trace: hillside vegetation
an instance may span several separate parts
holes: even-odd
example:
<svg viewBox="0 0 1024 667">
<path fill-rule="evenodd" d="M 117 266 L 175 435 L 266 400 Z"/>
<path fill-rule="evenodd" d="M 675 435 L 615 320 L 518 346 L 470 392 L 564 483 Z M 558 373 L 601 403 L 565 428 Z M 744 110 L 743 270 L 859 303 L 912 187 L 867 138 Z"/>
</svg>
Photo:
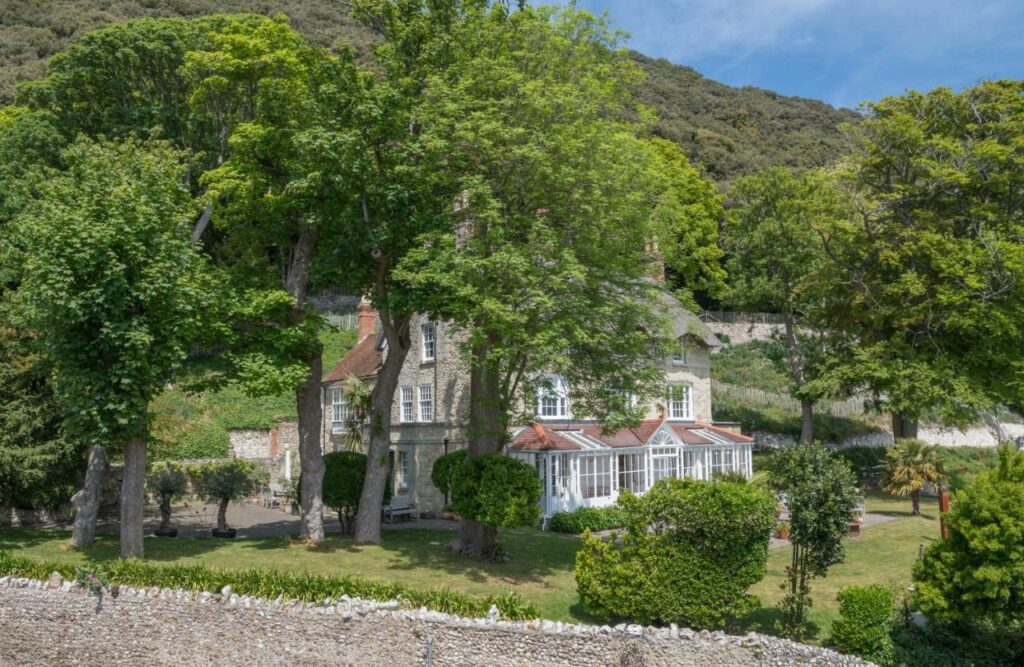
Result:
<svg viewBox="0 0 1024 667">
<path fill-rule="evenodd" d="M 710 176 L 721 184 L 769 165 L 780 164 L 795 167 L 816 167 L 832 163 L 844 150 L 837 124 L 857 117 L 852 111 L 838 110 L 820 101 L 785 96 L 752 87 L 734 88 L 705 78 L 693 69 L 633 54 L 649 76 L 638 96 L 660 114 L 656 133 L 679 143 L 690 160 L 703 164 Z M 47 0 L 4 0 L 0 5 L 0 106 L 13 101 L 17 83 L 43 75 L 46 59 L 88 31 L 112 23 L 147 16 L 177 16 L 192 17 L 213 13 L 251 12 L 288 15 L 294 27 L 307 35 L 314 44 L 328 48 L 341 41 L 353 44 L 362 58 L 367 58 L 375 37 L 352 21 L 339 0 L 73 0 L 54 2 Z"/>
</svg>

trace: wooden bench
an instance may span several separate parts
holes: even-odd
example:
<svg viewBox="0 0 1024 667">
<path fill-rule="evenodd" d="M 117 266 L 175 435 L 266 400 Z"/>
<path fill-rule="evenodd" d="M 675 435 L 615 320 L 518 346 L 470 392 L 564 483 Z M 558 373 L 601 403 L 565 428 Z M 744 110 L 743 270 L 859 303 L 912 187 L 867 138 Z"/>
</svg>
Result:
<svg viewBox="0 0 1024 667">
<path fill-rule="evenodd" d="M 418 518 L 418 513 L 410 497 L 402 495 L 393 497 L 390 504 L 384 508 L 384 519 L 393 521 L 396 516 L 405 516 Z"/>
</svg>

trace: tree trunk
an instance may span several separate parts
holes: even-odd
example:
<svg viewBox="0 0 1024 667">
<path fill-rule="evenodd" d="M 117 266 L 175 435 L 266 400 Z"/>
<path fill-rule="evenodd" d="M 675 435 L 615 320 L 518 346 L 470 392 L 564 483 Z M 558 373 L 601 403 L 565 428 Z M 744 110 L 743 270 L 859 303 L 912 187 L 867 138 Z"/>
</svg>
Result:
<svg viewBox="0 0 1024 667">
<path fill-rule="evenodd" d="M 472 351 L 472 362 L 470 384 L 470 408 L 468 430 L 468 458 L 499 452 L 506 437 L 500 393 L 500 375 L 488 360 L 488 346 L 478 344 Z M 459 535 L 453 545 L 453 551 L 467 555 L 492 558 L 498 555 L 496 529 L 464 517 L 460 525 Z"/>
<path fill-rule="evenodd" d="M 75 510 L 72 543 L 74 547 L 80 548 L 88 547 L 94 542 L 98 512 L 101 499 L 103 474 L 107 463 L 105 448 L 100 445 L 94 445 L 89 449 L 87 469 L 82 489 L 75 493 L 72 500 Z"/>
<path fill-rule="evenodd" d="M 798 337 L 797 337 L 795 316 L 789 312 L 784 313 L 787 354 L 790 370 L 791 379 L 796 389 L 802 388 L 805 383 L 805 379 L 802 356 L 800 352 Z M 801 397 L 801 430 L 800 443 L 809 445 L 813 440 L 813 408 L 814 402 Z"/>
<path fill-rule="evenodd" d="M 124 445 L 124 466 L 120 502 L 120 554 L 123 559 L 144 557 L 143 536 L 143 520 L 145 500 L 144 491 L 145 485 L 146 441 L 144 437 L 138 437 Z"/>
<path fill-rule="evenodd" d="M 218 501 L 217 526 L 217 530 L 222 532 L 227 530 L 228 526 L 226 518 L 226 514 L 230 500 L 226 498 L 223 498 Z"/>
<path fill-rule="evenodd" d="M 408 352 L 410 341 L 409 325 L 411 317 L 405 315 L 393 316 L 387 308 L 380 308 L 381 322 L 388 345 L 386 354 L 371 395 L 370 422 L 370 436 L 367 451 L 367 468 L 355 522 L 354 542 L 358 544 L 381 544 L 381 520 L 384 494 L 389 468 L 390 433 L 392 406 L 400 372 Z"/>
<path fill-rule="evenodd" d="M 913 490 L 910 494 L 911 499 L 912 503 L 912 516 L 921 516 L 920 507 L 920 500 L 921 490 Z"/>
<path fill-rule="evenodd" d="M 813 442 L 814 419 L 814 403 L 806 399 L 801 399 L 801 430 L 800 443 L 807 444 Z"/>
<path fill-rule="evenodd" d="M 912 416 L 905 412 L 894 412 L 892 415 L 892 427 L 894 440 L 909 439 L 916 439 L 918 436 L 918 420 L 916 416 Z"/>
<path fill-rule="evenodd" d="M 161 517 L 160 530 L 163 531 L 167 531 L 170 529 L 171 509 L 171 494 L 165 494 L 162 494 L 160 506 Z"/>
<path fill-rule="evenodd" d="M 325 468 L 320 440 L 322 417 L 321 392 L 322 366 L 321 351 L 318 344 L 315 354 L 309 359 L 309 372 L 305 384 L 296 390 L 298 413 L 301 493 L 300 503 L 302 519 L 301 538 L 316 545 L 324 540 L 322 489 Z"/>
</svg>

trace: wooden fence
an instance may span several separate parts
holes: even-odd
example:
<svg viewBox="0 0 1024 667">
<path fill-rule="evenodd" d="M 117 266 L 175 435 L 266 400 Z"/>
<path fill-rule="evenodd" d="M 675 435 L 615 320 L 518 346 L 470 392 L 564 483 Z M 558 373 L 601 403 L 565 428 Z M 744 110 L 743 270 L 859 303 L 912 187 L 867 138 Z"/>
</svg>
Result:
<svg viewBox="0 0 1024 667">
<path fill-rule="evenodd" d="M 799 413 L 801 409 L 800 401 L 789 395 L 769 392 L 760 389 L 735 385 L 718 381 L 712 380 L 712 390 L 715 394 L 759 405 L 767 405 L 779 407 Z M 815 412 L 841 417 L 858 417 L 868 413 L 864 398 L 853 398 L 839 401 L 835 400 L 819 400 L 815 405 Z"/>
<path fill-rule="evenodd" d="M 772 313 L 759 313 L 727 311 L 703 311 L 699 314 L 699 318 L 704 322 L 736 323 L 747 324 L 784 324 L 784 320 L 782 314 Z"/>
</svg>

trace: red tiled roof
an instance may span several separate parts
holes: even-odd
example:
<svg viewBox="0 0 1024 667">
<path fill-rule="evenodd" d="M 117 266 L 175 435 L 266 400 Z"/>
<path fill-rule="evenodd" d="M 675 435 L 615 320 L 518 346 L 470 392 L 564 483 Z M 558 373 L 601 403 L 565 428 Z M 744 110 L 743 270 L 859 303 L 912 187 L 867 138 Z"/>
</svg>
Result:
<svg viewBox="0 0 1024 667">
<path fill-rule="evenodd" d="M 736 443 L 752 443 L 754 438 L 712 425 L 705 424 L 701 424 L 701 427 Z"/>
<path fill-rule="evenodd" d="M 355 375 L 360 378 L 376 374 L 382 361 L 382 353 L 378 346 L 377 336 L 368 336 L 354 346 L 324 378 L 323 382 L 327 384 L 339 381 L 350 375 Z"/>
<path fill-rule="evenodd" d="M 680 438 L 685 444 L 700 445 L 711 444 L 715 444 L 714 441 L 700 435 L 697 428 L 695 428 L 696 424 L 689 424 L 670 422 L 670 427 Z"/>
</svg>

